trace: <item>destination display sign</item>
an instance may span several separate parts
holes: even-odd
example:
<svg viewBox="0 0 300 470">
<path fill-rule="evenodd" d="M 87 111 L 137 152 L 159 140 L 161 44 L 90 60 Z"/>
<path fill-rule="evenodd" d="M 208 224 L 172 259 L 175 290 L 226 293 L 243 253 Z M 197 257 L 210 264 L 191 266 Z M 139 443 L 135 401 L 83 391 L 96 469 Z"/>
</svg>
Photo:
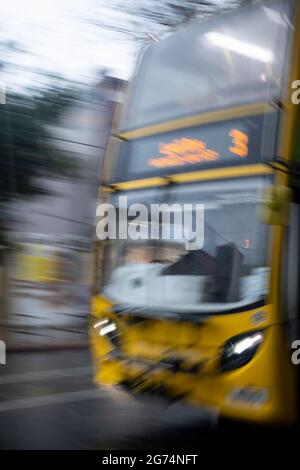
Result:
<svg viewBox="0 0 300 470">
<path fill-rule="evenodd" d="M 160 175 L 165 175 L 179 172 L 248 164 L 261 162 L 265 158 L 263 154 L 267 145 L 269 153 L 268 158 L 273 159 L 275 135 L 275 122 L 274 115 L 270 114 L 225 121 L 166 132 L 122 143 L 120 147 L 117 174 L 117 180 L 127 180 Z"/>
</svg>

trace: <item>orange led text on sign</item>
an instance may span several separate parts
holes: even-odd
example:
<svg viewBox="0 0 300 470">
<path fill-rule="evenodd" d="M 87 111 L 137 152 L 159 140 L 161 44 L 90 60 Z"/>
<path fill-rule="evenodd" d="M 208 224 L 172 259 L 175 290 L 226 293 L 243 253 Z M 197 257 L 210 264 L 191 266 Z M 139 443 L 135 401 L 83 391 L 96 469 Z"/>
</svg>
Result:
<svg viewBox="0 0 300 470">
<path fill-rule="evenodd" d="M 149 160 L 149 165 L 155 167 L 165 167 L 199 163 L 205 161 L 214 161 L 220 158 L 220 154 L 213 150 L 207 148 L 205 142 L 195 139 L 182 138 L 180 139 L 176 139 L 169 143 L 159 143 L 159 151 L 164 157 L 153 158 Z"/>
<path fill-rule="evenodd" d="M 180 138 L 168 143 L 159 143 L 159 151 L 162 156 L 149 159 L 148 166 L 160 168 L 179 166 L 183 166 L 187 164 L 194 164 L 219 160 L 221 155 L 215 150 L 207 148 L 207 144 L 203 141 L 198 139 Z M 229 135 L 232 139 L 232 144 L 229 148 L 229 151 L 234 154 L 241 157 L 247 157 L 248 153 L 248 136 L 244 133 L 236 129 L 232 129 L 229 133 Z"/>
<path fill-rule="evenodd" d="M 248 140 L 249 142 L 248 136 L 244 133 L 236 129 L 232 129 L 229 134 L 232 139 L 232 146 L 229 147 L 230 152 L 231 152 L 243 158 L 248 156 Z"/>
</svg>

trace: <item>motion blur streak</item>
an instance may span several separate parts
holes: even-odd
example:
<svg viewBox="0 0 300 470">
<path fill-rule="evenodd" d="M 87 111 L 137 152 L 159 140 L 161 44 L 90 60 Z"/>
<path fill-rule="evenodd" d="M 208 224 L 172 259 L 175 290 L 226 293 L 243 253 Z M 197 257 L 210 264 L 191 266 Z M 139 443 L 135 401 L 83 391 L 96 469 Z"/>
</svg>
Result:
<svg viewBox="0 0 300 470">
<path fill-rule="evenodd" d="M 286 222 L 295 222 L 287 209 L 293 190 L 290 174 L 298 182 L 298 146 L 293 140 L 294 111 L 285 103 L 288 70 L 294 68 L 293 81 L 300 79 L 300 67 L 293 49 L 298 31 L 293 0 L 254 1 L 248 0 L 11 0 L 2 2 L 0 9 L 0 328 L 0 449 L 136 449 L 189 448 L 209 440 L 219 415 L 268 422 L 293 420 L 293 386 L 285 360 L 277 364 L 272 360 L 288 350 L 279 304 L 296 311 L 293 293 L 300 291 L 293 281 L 286 284 L 288 302 L 281 299 L 281 270 L 285 260 L 283 246 L 295 246 L 287 240 Z M 154 237 L 154 225 L 125 211 L 124 220 L 116 217 L 119 239 L 97 239 L 97 207 L 110 203 L 119 216 L 118 195 L 128 197 L 129 204 L 189 205 L 187 230 L 181 236 L 171 214 L 165 221 L 159 213 L 157 225 L 170 234 L 168 240 Z M 205 207 L 204 244 L 193 206 L 199 203 Z M 138 239 L 122 240 L 119 230 L 123 222 L 126 230 L 129 224 Z M 144 242 L 137 237 L 142 226 L 153 230 Z M 271 210 L 272 194 L 281 210 Z M 283 136 L 282 151 L 277 150 L 279 134 Z M 265 204 L 262 216 L 259 210 L 263 191 Z M 193 237 L 199 244 L 189 251 Z"/>
</svg>

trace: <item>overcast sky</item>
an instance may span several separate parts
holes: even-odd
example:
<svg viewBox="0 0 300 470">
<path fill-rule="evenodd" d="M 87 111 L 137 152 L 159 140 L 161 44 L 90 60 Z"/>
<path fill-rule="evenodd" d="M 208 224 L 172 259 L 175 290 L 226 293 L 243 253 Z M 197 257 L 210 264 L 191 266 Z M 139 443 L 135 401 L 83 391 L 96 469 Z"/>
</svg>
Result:
<svg viewBox="0 0 300 470">
<path fill-rule="evenodd" d="M 0 61 L 6 64 L 1 80 L 5 82 L 7 88 L 34 88 L 48 81 L 47 73 L 56 74 L 79 83 L 92 83 L 102 67 L 113 69 L 115 75 L 125 78 L 130 76 L 138 48 L 138 44 L 131 35 L 122 33 L 117 30 L 139 31 L 144 38 L 150 33 L 159 36 L 167 29 L 140 15 L 142 9 L 159 16 L 169 8 L 168 3 L 160 0 L 144 0 L 141 6 L 141 0 L 0 0 Z M 220 7 L 233 2 L 233 0 L 210 0 L 211 8 Z M 2 45 L 11 40 L 22 49 L 16 53 Z M 202 8 L 207 8 L 207 1 Z M 178 6 L 183 5 L 178 0 Z"/>
<path fill-rule="evenodd" d="M 128 37 L 113 31 L 102 28 L 92 22 L 96 20 L 101 23 L 125 24 L 130 21 L 131 17 L 110 7 L 110 1 L 103 0 L 2 0 L 0 6 L 0 27 L 1 41 L 12 40 L 24 48 L 24 52 L 14 53 L 1 50 L 2 59 L 13 64 L 9 69 L 8 87 L 13 87 L 17 85 L 27 85 L 33 80 L 44 80 L 43 75 L 37 76 L 35 70 L 60 74 L 65 77 L 83 82 L 89 82 L 95 77 L 95 72 L 103 66 L 114 69 L 119 76 L 127 77 L 131 70 L 135 47 L 133 42 Z"/>
</svg>

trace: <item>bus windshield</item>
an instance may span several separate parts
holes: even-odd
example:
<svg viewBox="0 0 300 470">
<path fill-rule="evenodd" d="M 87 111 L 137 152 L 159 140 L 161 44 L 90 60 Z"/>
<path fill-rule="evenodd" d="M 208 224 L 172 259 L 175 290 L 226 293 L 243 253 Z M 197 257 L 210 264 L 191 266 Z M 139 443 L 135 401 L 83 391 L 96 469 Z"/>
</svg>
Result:
<svg viewBox="0 0 300 470">
<path fill-rule="evenodd" d="M 285 66 L 289 51 L 289 39 L 292 26 L 290 20 L 293 1 L 279 0 L 273 2 L 263 1 L 229 14 L 216 17 L 180 30 L 148 48 L 143 58 L 136 78 L 133 82 L 131 94 L 121 127 L 123 131 L 137 128 L 198 113 L 260 101 L 264 102 L 277 101 L 282 94 Z"/>
<path fill-rule="evenodd" d="M 190 249 L 185 234 L 178 238 L 178 229 L 175 215 L 170 221 L 169 239 L 118 240 L 106 242 L 105 257 L 105 272 L 107 276 L 104 288 L 104 293 L 118 303 L 139 307 L 156 308 L 162 310 L 192 312 L 221 312 L 238 310 L 263 303 L 268 293 L 269 276 L 268 257 L 268 239 L 269 227 L 260 222 L 258 214 L 258 206 L 263 187 L 270 182 L 269 177 L 248 177 L 234 180 L 195 183 L 163 190 L 158 188 L 151 190 L 128 193 L 128 205 L 147 202 L 150 214 L 150 207 L 157 203 L 170 203 L 169 207 L 188 204 L 194 212 L 197 204 L 203 204 L 204 209 L 203 226 L 195 226 L 193 216 L 189 219 L 191 224 L 190 231 L 202 230 L 201 246 Z M 149 217 L 138 224 L 150 227 L 152 222 Z"/>
</svg>

